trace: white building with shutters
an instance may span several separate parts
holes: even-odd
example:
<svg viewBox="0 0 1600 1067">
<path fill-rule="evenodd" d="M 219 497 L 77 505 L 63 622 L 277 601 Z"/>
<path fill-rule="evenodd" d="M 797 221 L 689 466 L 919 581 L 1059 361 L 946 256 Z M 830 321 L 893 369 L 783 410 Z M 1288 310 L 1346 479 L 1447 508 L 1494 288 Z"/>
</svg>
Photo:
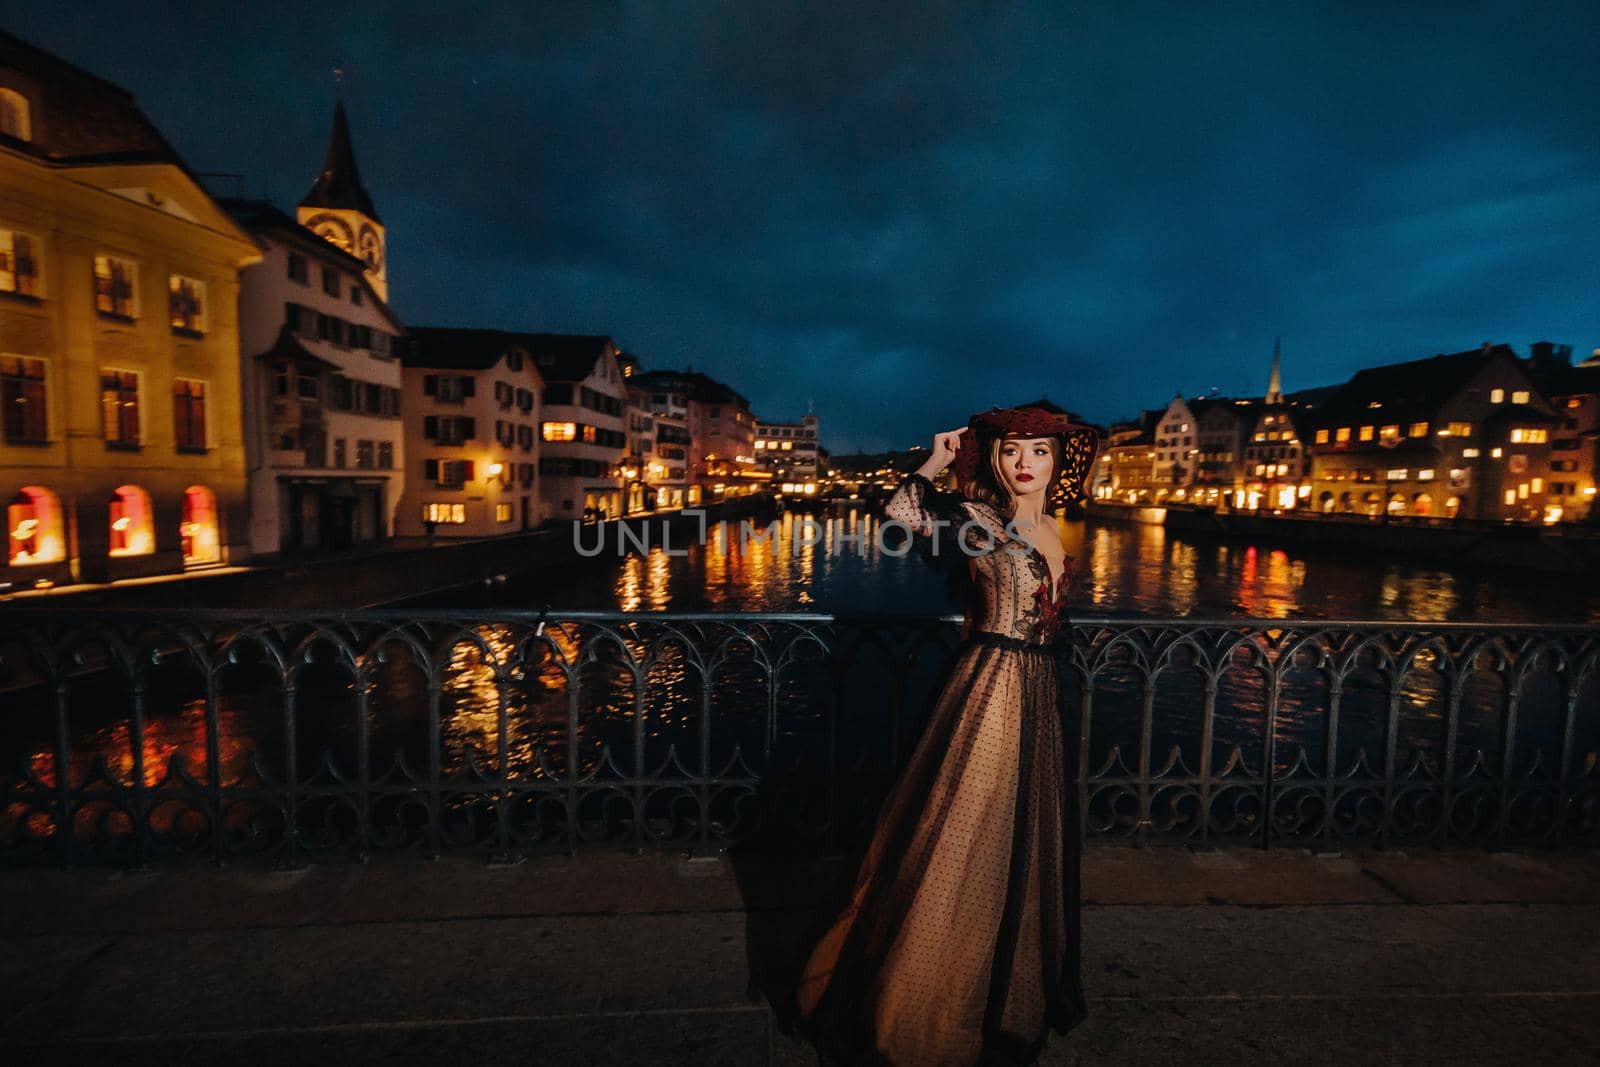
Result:
<svg viewBox="0 0 1600 1067">
<path fill-rule="evenodd" d="M 395 523 L 400 536 L 430 536 L 437 539 L 470 538 L 518 533 L 536 528 L 544 521 L 540 490 L 538 430 L 544 381 L 523 336 L 494 330 L 419 328 L 410 330 L 402 348 L 402 404 L 408 461 L 406 489 Z"/>
</svg>

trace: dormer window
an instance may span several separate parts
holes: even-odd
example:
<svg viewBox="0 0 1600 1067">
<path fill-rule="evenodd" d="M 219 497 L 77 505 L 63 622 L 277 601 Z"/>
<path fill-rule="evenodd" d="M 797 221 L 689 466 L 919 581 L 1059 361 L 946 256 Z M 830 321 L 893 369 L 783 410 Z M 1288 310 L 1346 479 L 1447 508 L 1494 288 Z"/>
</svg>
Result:
<svg viewBox="0 0 1600 1067">
<path fill-rule="evenodd" d="M 0 134 L 24 141 L 31 141 L 31 121 L 29 103 L 26 97 L 15 90 L 7 88 L 0 88 Z"/>
</svg>

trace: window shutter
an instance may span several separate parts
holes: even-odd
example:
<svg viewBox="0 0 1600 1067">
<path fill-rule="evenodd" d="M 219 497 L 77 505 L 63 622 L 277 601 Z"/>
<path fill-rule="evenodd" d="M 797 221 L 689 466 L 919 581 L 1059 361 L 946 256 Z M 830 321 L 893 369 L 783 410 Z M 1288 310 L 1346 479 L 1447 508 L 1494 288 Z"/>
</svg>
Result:
<svg viewBox="0 0 1600 1067">
<path fill-rule="evenodd" d="M 463 376 L 461 380 L 462 382 L 462 397 L 471 397 L 475 396 L 475 379 L 470 376 Z"/>
<path fill-rule="evenodd" d="M 424 479 L 437 482 L 439 474 L 439 461 L 436 459 L 429 459 L 424 461 Z"/>
<path fill-rule="evenodd" d="M 469 482 L 475 479 L 475 463 L 471 460 L 462 460 L 463 474 L 463 480 Z"/>
<path fill-rule="evenodd" d="M 434 440 L 438 439 L 438 417 L 430 415 L 425 417 L 424 422 L 424 436 L 429 439 Z"/>
<path fill-rule="evenodd" d="M 423 382 L 425 395 L 433 396 L 437 395 L 437 391 L 438 375 L 430 374 L 424 376 Z"/>
<path fill-rule="evenodd" d="M 476 422 L 475 417 L 465 417 L 460 420 L 462 427 L 462 440 L 470 440 L 476 438 Z"/>
</svg>

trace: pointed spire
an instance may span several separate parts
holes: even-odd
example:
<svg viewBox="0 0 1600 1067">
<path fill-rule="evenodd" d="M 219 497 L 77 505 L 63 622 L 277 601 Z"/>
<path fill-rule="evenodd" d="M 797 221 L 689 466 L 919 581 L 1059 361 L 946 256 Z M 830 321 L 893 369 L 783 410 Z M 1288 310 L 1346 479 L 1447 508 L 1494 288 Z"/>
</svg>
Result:
<svg viewBox="0 0 1600 1067">
<path fill-rule="evenodd" d="M 329 208 L 360 211 L 375 222 L 382 223 L 361 181 L 340 90 L 336 98 L 329 143 L 321 172 L 300 206 L 312 208 Z M 342 69 L 337 75 L 342 79 Z"/>
<path fill-rule="evenodd" d="M 1281 337 L 1275 339 L 1274 349 L 1268 385 L 1265 400 L 1267 404 L 1282 404 L 1280 359 L 1281 351 Z"/>
</svg>

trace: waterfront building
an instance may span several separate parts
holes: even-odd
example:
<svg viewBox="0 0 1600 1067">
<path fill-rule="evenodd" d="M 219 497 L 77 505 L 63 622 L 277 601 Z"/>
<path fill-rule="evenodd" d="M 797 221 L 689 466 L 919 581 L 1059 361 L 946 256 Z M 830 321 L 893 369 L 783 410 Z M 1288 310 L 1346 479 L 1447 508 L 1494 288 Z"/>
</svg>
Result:
<svg viewBox="0 0 1600 1067">
<path fill-rule="evenodd" d="M 1156 422 L 1154 430 L 1155 457 L 1152 470 L 1152 500 L 1159 502 L 1169 499 L 1184 500 L 1195 477 L 1195 457 L 1198 452 L 1195 442 L 1197 420 L 1186 399 L 1176 393 Z"/>
<path fill-rule="evenodd" d="M 128 92 L 0 31 L 0 465 L 5 470 L 8 548 L 3 581 L 13 587 L 134 577 L 215 565 L 247 558 L 246 469 L 239 394 L 238 271 L 262 258 L 259 249 L 204 189 Z"/>
<path fill-rule="evenodd" d="M 1252 406 L 1242 441 L 1242 462 L 1238 465 L 1232 504 L 1233 508 L 1252 510 L 1263 508 L 1285 510 L 1308 506 L 1311 490 L 1311 472 L 1309 404 L 1283 394 L 1281 378 L 1281 343 L 1275 342 L 1267 390 L 1260 403 Z"/>
<path fill-rule="evenodd" d="M 1321 512 L 1539 522 L 1548 519 L 1550 433 L 1560 422 L 1550 401 L 1539 391 L 1524 364 L 1507 345 L 1484 345 L 1479 349 L 1361 370 L 1342 386 L 1312 420 L 1312 505 Z"/>
<path fill-rule="evenodd" d="M 223 202 L 237 222 L 254 237 L 264 259 L 241 274 L 239 309 L 244 432 L 249 473 L 251 549 L 255 554 L 338 549 L 383 541 L 395 533 L 395 512 L 403 495 L 407 471 L 405 434 L 401 414 L 401 367 L 396 348 L 403 328 L 373 285 L 368 265 L 264 201 L 232 200 Z"/>
<path fill-rule="evenodd" d="M 673 373 L 645 372 L 630 379 L 630 385 L 645 391 L 654 431 L 653 462 L 647 465 L 647 482 L 655 494 L 654 508 L 674 508 L 692 506 L 701 502 L 701 488 L 691 480 L 692 456 L 696 451 L 689 425 L 689 398 L 687 385 Z"/>
<path fill-rule="evenodd" d="M 542 502 L 541 448 L 539 439 L 545 383 L 537 357 L 539 336 L 477 329 L 412 328 L 402 342 L 402 407 L 408 470 L 395 524 L 397 535 L 457 538 L 494 536 L 536 529 L 549 514 Z"/>
<path fill-rule="evenodd" d="M 1237 509 L 1272 509 L 1285 510 L 1307 507 L 1311 494 L 1310 411 L 1290 406 L 1281 402 L 1256 405 L 1245 435 L 1242 460 L 1231 505 Z"/>
<path fill-rule="evenodd" d="M 613 519 L 622 515 L 623 462 L 628 450 L 625 416 L 627 386 L 618 360 L 619 350 L 608 336 L 529 334 L 524 336 L 544 381 L 539 439 L 540 489 L 547 516 L 552 519 Z"/>
<path fill-rule="evenodd" d="M 1571 346 L 1540 342 L 1533 344 L 1527 366 L 1532 377 L 1551 402 L 1560 421 L 1552 430 L 1550 445 L 1550 479 L 1547 486 L 1547 508 L 1563 522 L 1600 523 L 1600 507 L 1597 503 L 1597 474 L 1600 470 L 1600 352 L 1576 366 L 1571 366 Z"/>
<path fill-rule="evenodd" d="M 655 454 L 655 420 L 651 408 L 651 389 L 638 379 L 639 369 L 637 359 L 627 352 L 618 357 L 626 385 L 627 449 L 622 461 L 623 495 L 624 514 L 634 514 L 652 510 L 657 506 L 657 477 L 665 471 Z"/>
<path fill-rule="evenodd" d="M 1147 424 L 1116 424 L 1108 429 L 1107 441 L 1096 464 L 1093 494 L 1095 499 L 1118 503 L 1141 504 L 1151 501 L 1155 459 L 1154 425 L 1163 412 L 1153 412 Z"/>
<path fill-rule="evenodd" d="M 820 416 L 809 412 L 797 423 L 756 422 L 754 445 L 758 468 L 766 472 L 775 491 L 788 495 L 815 495 L 819 485 L 819 441 Z"/>
<path fill-rule="evenodd" d="M 632 379 L 632 383 L 648 392 L 648 404 L 654 428 L 654 464 L 648 470 L 648 481 L 656 494 L 656 507 L 692 507 L 701 501 L 701 487 L 693 482 L 693 457 L 697 449 L 690 431 L 690 387 L 678 374 L 646 371 Z"/>
<path fill-rule="evenodd" d="M 1192 399 L 1187 404 L 1195 420 L 1195 449 L 1191 458 L 1192 474 L 1186 503 L 1214 508 L 1227 503 L 1243 476 L 1245 447 L 1262 405 L 1254 400 L 1212 396 Z"/>
<path fill-rule="evenodd" d="M 757 468 L 754 445 L 756 421 L 745 398 L 728 386 L 700 372 L 688 371 L 652 371 L 647 377 L 654 393 L 679 394 L 684 400 L 685 423 L 691 443 L 686 472 L 692 496 L 708 501 L 755 492 L 769 480 L 766 472 Z"/>
</svg>

